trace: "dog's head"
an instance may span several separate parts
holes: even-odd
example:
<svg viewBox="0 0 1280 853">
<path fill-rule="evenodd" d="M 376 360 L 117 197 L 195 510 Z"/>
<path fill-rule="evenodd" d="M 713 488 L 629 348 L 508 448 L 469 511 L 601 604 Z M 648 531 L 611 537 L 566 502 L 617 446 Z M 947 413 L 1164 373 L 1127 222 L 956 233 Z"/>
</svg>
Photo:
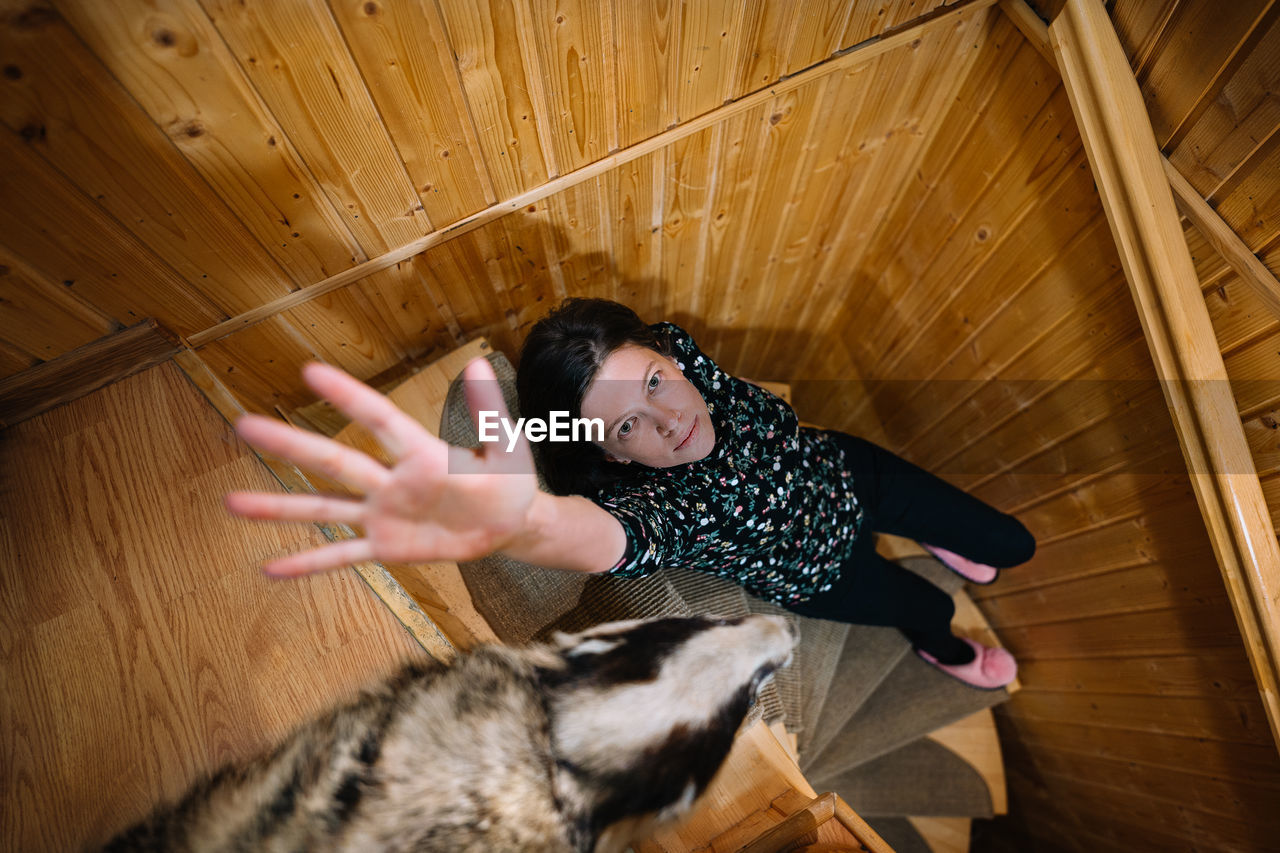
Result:
<svg viewBox="0 0 1280 853">
<path fill-rule="evenodd" d="M 786 620 L 780 617 L 759 615 L 727 620 L 703 617 L 609 623 L 575 635 L 556 635 L 553 646 L 559 662 L 545 677 L 558 776 L 595 832 L 622 819 L 657 814 L 666 819 L 684 810 L 705 789 L 729 752 L 732 741 L 762 683 L 789 659 L 795 638 Z"/>
</svg>

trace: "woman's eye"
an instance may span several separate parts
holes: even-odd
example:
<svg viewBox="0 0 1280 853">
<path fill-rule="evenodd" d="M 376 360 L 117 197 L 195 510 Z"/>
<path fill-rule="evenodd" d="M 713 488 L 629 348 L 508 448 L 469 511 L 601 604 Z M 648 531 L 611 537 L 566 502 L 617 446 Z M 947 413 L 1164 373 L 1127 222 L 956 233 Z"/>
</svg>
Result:
<svg viewBox="0 0 1280 853">
<path fill-rule="evenodd" d="M 631 419 L 623 423 L 619 428 L 618 433 L 619 437 L 626 437 L 630 432 L 632 428 L 632 424 Z"/>
<path fill-rule="evenodd" d="M 649 382 L 648 387 L 650 391 L 656 388 L 660 382 L 660 373 L 654 373 Z"/>
</svg>

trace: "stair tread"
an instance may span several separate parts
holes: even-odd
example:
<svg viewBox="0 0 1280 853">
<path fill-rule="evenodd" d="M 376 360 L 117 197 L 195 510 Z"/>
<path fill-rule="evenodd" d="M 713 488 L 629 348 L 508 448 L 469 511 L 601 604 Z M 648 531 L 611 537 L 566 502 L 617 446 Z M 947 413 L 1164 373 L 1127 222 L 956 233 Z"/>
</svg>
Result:
<svg viewBox="0 0 1280 853">
<path fill-rule="evenodd" d="M 934 853 L 928 843 L 907 817 L 884 817 L 880 818 L 868 818 L 867 822 L 889 845 L 897 853 Z"/>
<path fill-rule="evenodd" d="M 810 764 L 845 727 L 863 704 L 896 667 L 909 650 L 909 644 L 897 629 L 871 626 L 854 625 L 849 627 L 845 642 L 835 667 L 835 676 L 828 688 L 826 702 L 807 739 L 802 739 L 801 748 L 802 766 L 807 770 Z"/>
<path fill-rule="evenodd" d="M 978 771 L 963 758 L 937 742 L 923 738 L 839 774 L 810 777 L 815 790 L 834 791 L 864 817 L 882 816 L 973 817 L 989 818 L 994 816 L 992 802 L 987 784 Z"/>
<path fill-rule="evenodd" d="M 1008 813 L 1007 787 L 1001 748 L 992 709 L 985 709 L 930 733 L 928 738 L 944 746 L 969 763 L 986 782 L 996 816 Z"/>
<path fill-rule="evenodd" d="M 970 839 L 972 831 L 972 820 L 968 818 L 935 818 L 911 816 L 908 819 L 917 832 L 923 837 L 933 853 L 968 853 L 970 846 Z"/>
<path fill-rule="evenodd" d="M 1005 701 L 1008 697 L 1006 690 L 986 691 L 972 688 L 932 667 L 913 653 L 903 657 L 894 669 L 839 733 L 829 741 L 824 750 L 806 761 L 806 772 L 818 776 L 831 776 L 872 760 L 950 723 Z"/>
<path fill-rule="evenodd" d="M 801 668 L 800 703 L 802 710 L 799 731 L 799 748 L 803 751 L 811 742 L 831 691 L 842 651 L 850 630 L 850 625 L 802 617 L 798 621 L 800 632 L 800 647 L 804 654 Z"/>
</svg>

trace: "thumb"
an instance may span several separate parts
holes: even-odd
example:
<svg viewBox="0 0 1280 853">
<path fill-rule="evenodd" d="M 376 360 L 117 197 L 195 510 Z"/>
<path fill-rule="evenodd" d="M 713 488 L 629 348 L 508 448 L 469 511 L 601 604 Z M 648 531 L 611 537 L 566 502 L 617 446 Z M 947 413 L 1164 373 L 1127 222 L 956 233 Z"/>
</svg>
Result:
<svg viewBox="0 0 1280 853">
<path fill-rule="evenodd" d="M 485 454 L 502 453 L 508 460 L 502 467 L 503 472 L 518 473 L 533 473 L 534 465 L 530 448 L 522 430 L 511 452 L 506 451 L 509 443 L 507 428 L 515 430 L 515 424 L 507 408 L 499 382 L 488 359 L 480 357 L 469 362 L 463 372 L 464 388 L 469 409 L 478 434 L 481 430 L 481 415 L 485 413 L 490 435 L 494 434 L 494 412 L 497 419 L 497 441 L 484 443 Z"/>
</svg>

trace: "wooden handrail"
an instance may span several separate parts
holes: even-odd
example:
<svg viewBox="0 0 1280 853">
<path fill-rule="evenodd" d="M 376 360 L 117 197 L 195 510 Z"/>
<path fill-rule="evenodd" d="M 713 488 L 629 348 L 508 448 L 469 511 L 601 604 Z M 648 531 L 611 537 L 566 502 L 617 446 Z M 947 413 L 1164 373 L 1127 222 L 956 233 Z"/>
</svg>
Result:
<svg viewBox="0 0 1280 853">
<path fill-rule="evenodd" d="M 1280 668 L 1280 549 L 1186 242 L 1143 99 L 1121 44 L 1100 0 L 1070 0 L 1049 28 L 1050 39 L 1175 426 L 1191 480 L 1252 666 L 1275 740 L 1280 741 Z"/>
<path fill-rule="evenodd" d="M 1206 238 L 1243 282 L 1252 288 L 1258 297 L 1276 316 L 1280 316 L 1280 282 L 1221 217 L 1167 158 L 1161 154 L 1162 164 L 1179 209 Z M 1056 66 L 1057 59 L 1049 42 L 1048 27 L 1027 4 L 1026 0 L 1000 0 L 1000 8 L 1038 51 Z"/>
<path fill-rule="evenodd" d="M 859 815 L 841 798 L 836 795 L 835 802 L 835 815 L 837 820 L 856 837 L 870 853 L 893 853 L 892 847 Z"/>
</svg>

